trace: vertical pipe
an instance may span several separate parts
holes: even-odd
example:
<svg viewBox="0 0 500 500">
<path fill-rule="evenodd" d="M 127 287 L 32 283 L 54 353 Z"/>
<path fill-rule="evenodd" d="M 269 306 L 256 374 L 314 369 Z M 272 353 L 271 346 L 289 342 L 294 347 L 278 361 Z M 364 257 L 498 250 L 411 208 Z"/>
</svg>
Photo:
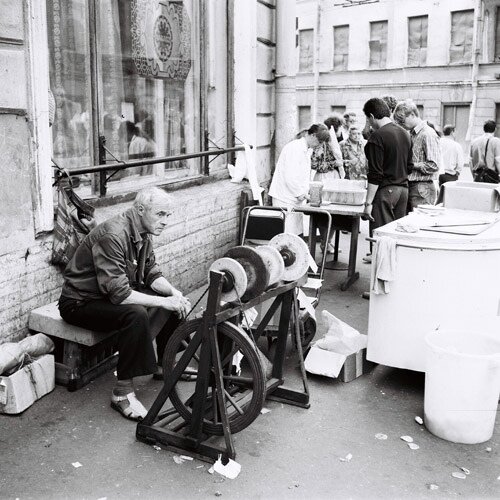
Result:
<svg viewBox="0 0 500 500">
<path fill-rule="evenodd" d="M 465 138 L 468 143 L 471 140 L 472 132 L 474 126 L 477 102 L 478 74 L 481 51 L 483 26 L 483 0 L 477 0 L 477 4 L 475 9 L 474 22 L 473 47 L 473 62 L 471 72 L 471 87 L 472 93 L 471 102 L 467 132 Z"/>
<path fill-rule="evenodd" d="M 321 27 L 322 5 L 322 0 L 317 0 L 316 19 L 316 23 L 314 33 L 314 55 L 313 70 L 314 76 L 313 91 L 312 114 L 312 122 L 315 123 L 318 121 L 318 104 L 319 82 L 320 55 L 321 37 Z"/>
<path fill-rule="evenodd" d="M 227 51 L 226 72 L 227 76 L 226 113 L 226 148 L 230 148 L 234 146 L 235 143 L 234 138 L 235 133 L 234 126 L 234 0 L 227 0 L 226 11 L 226 37 Z M 235 154 L 231 153 L 228 157 L 228 163 L 235 165 Z"/>
<path fill-rule="evenodd" d="M 283 0 L 276 0 L 276 77 L 275 91 L 276 95 L 275 154 L 277 159 L 284 145 L 294 138 L 297 131 L 297 113 L 295 79 L 297 64 L 296 35 L 296 12 L 295 1 Z"/>
<path fill-rule="evenodd" d="M 98 65 L 97 60 L 98 56 L 97 45 L 97 33 L 96 26 L 97 20 L 95 0 L 88 0 L 88 7 L 89 51 L 90 75 L 91 113 L 90 128 L 92 136 L 92 147 L 90 150 L 90 165 L 96 164 L 96 159 L 99 159 L 100 146 L 99 135 L 99 109 L 97 85 L 97 71 Z M 106 172 L 101 172 L 98 180 L 96 175 L 93 176 L 92 183 L 92 193 L 99 191 L 99 196 L 105 196 L 105 184 Z"/>
</svg>

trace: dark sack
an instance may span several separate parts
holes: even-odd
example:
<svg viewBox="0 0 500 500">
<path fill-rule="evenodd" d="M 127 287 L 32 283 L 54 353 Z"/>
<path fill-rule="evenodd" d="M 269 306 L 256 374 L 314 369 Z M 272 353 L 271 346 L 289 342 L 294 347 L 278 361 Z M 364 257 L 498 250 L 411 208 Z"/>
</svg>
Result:
<svg viewBox="0 0 500 500">
<path fill-rule="evenodd" d="M 72 187 L 59 182 L 58 187 L 58 201 L 56 217 L 54 228 L 54 236 L 51 260 L 52 264 L 65 267 L 72 257 L 78 247 L 85 237 L 96 224 L 94 217 L 94 213 L 95 209 L 83 200 L 73 191 Z"/>
<path fill-rule="evenodd" d="M 494 183 L 500 183 L 500 177 L 497 171 L 489 168 L 485 166 L 481 166 L 476 169 L 475 174 L 475 182 Z"/>
</svg>

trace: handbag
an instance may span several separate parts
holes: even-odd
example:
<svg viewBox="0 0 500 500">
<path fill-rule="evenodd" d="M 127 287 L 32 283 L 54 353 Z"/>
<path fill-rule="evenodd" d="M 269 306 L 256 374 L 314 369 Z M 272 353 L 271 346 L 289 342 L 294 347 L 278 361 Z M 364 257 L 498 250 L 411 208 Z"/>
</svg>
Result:
<svg viewBox="0 0 500 500">
<path fill-rule="evenodd" d="M 76 250 L 85 237 L 96 224 L 94 217 L 94 208 L 82 199 L 74 192 L 72 182 L 68 172 L 58 167 L 59 172 L 68 178 L 68 182 L 63 182 L 61 174 L 56 182 L 58 191 L 58 201 L 54 227 L 52 253 L 50 263 L 64 268 L 73 256 Z"/>
<path fill-rule="evenodd" d="M 493 183 L 495 184 L 500 182 L 500 177 L 498 172 L 496 169 L 492 169 L 487 166 L 486 159 L 489 141 L 491 139 L 487 139 L 484 156 L 484 163 L 478 167 L 474 173 L 475 175 L 474 179 L 476 182 Z"/>
</svg>

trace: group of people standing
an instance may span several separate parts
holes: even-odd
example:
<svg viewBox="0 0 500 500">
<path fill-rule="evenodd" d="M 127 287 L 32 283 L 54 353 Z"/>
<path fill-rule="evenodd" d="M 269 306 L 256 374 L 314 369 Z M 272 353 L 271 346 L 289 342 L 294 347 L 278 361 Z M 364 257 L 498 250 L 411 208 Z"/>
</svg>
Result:
<svg viewBox="0 0 500 500">
<path fill-rule="evenodd" d="M 438 180 L 440 186 L 445 182 L 458 180 L 464 161 L 462 148 L 454 138 L 455 126 L 445 124 L 442 135 L 432 125 L 421 118 L 416 104 L 410 99 L 399 101 L 392 95 L 368 99 L 362 108 L 367 122 L 363 129 L 356 127 L 356 113 L 347 113 L 343 116 L 334 114 L 325 120 L 323 124 L 315 124 L 284 147 L 278 161 L 269 192 L 273 199 L 273 205 L 290 208 L 306 201 L 311 180 L 327 181 L 342 178 L 367 181 L 367 193 L 363 217 L 371 221 L 371 230 L 403 217 L 420 205 L 436 204 Z M 495 122 L 487 121 L 484 126 L 485 134 L 471 143 L 471 171 L 476 180 L 480 180 L 475 174 L 485 162 L 489 168 L 500 173 L 500 139 L 493 137 Z"/>
</svg>

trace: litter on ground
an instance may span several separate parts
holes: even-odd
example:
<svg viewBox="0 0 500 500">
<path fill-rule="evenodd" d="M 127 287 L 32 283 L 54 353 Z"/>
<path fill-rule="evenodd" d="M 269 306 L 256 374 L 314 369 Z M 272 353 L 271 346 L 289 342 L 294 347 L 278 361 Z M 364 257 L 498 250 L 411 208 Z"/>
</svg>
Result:
<svg viewBox="0 0 500 500">
<path fill-rule="evenodd" d="M 461 472 L 454 472 L 453 471 L 452 476 L 459 479 L 466 479 L 466 474 L 465 474 Z"/>
<path fill-rule="evenodd" d="M 401 436 L 400 439 L 408 443 L 412 443 L 413 442 L 413 438 L 409 436 L 404 435 L 406 436 Z"/>
<path fill-rule="evenodd" d="M 271 410 L 267 408 L 265 408 L 263 407 L 260 411 L 261 414 L 265 414 L 271 412 Z"/>
<path fill-rule="evenodd" d="M 81 466 L 83 465 L 79 462 L 76 462 L 72 463 L 72 466 L 75 468 L 83 467 Z"/>
<path fill-rule="evenodd" d="M 387 440 L 388 436 L 386 434 L 380 433 L 378 433 L 375 435 L 376 439 L 383 440 Z"/>
<path fill-rule="evenodd" d="M 467 475 L 471 474 L 470 473 L 470 469 L 469 471 L 468 469 L 464 467 L 460 467 L 461 470 Z"/>
<path fill-rule="evenodd" d="M 416 416 L 415 419 L 415 420 L 418 424 L 423 425 L 423 420 L 420 416 Z"/>
<path fill-rule="evenodd" d="M 343 462 L 350 462 L 353 457 L 354 456 L 350 453 L 345 456 L 346 457 L 341 457 L 339 460 Z"/>
<path fill-rule="evenodd" d="M 438 485 L 434 484 L 429 484 L 428 487 L 429 490 L 436 490 L 440 487 Z"/>
<path fill-rule="evenodd" d="M 214 463 L 213 468 L 214 471 L 230 479 L 235 479 L 239 474 L 241 470 L 241 465 L 233 460 L 229 459 L 227 464 L 223 465 L 220 454 L 218 460 Z"/>
<path fill-rule="evenodd" d="M 407 442 L 408 447 L 413 450 L 415 450 L 419 449 L 419 445 L 415 444 L 417 443 L 410 442 L 408 444 Z"/>
</svg>

